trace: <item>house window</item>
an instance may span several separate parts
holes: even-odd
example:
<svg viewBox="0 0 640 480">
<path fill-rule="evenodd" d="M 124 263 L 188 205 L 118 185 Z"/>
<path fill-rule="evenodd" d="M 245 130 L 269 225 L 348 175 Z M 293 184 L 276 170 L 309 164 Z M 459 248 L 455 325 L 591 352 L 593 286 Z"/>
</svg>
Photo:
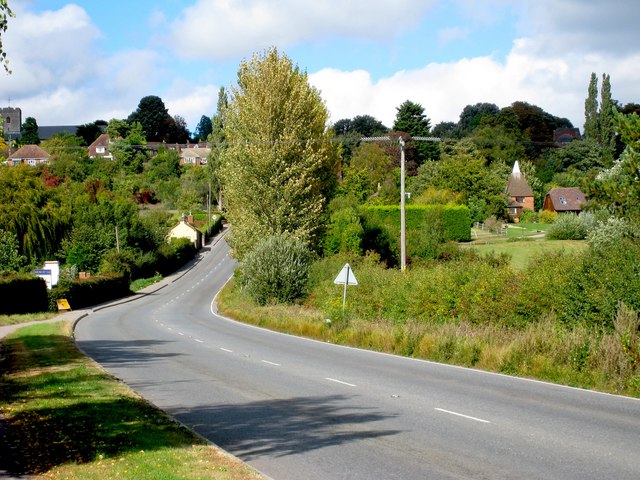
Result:
<svg viewBox="0 0 640 480">
<path fill-rule="evenodd" d="M 560 204 L 565 205 L 567 204 L 567 201 L 565 197 L 559 197 Z"/>
<path fill-rule="evenodd" d="M 37 163 L 36 159 L 28 159 L 28 164 L 31 166 L 36 166 L 37 164 Z"/>
<path fill-rule="evenodd" d="M 11 117 L 7 117 L 6 120 L 6 122 L 4 123 L 10 124 L 11 122 Z"/>
<path fill-rule="evenodd" d="M 524 197 L 516 197 L 516 201 L 519 203 L 524 203 L 525 200 Z"/>
<path fill-rule="evenodd" d="M 189 157 L 185 157 L 185 163 L 195 163 L 196 159 L 194 156 L 187 156 Z"/>
<path fill-rule="evenodd" d="M 96 153 L 102 154 L 105 153 L 105 147 L 103 146 L 99 146 L 97 147 L 96 148 Z"/>
<path fill-rule="evenodd" d="M 205 158 L 201 158 L 200 163 L 202 165 L 206 165 L 207 163 L 207 159 Z"/>
</svg>

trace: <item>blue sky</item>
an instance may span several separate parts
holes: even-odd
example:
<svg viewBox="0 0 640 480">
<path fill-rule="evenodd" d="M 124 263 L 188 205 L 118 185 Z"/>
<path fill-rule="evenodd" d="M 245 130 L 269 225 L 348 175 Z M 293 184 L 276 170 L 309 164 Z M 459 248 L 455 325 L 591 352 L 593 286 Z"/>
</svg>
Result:
<svg viewBox="0 0 640 480">
<path fill-rule="evenodd" d="M 273 45 L 309 73 L 309 82 L 320 90 L 333 121 L 368 113 L 391 127 L 398 105 L 408 99 L 421 104 L 432 123 L 457 120 L 464 106 L 487 101 L 503 107 L 517 101 L 528 101 L 583 128 L 584 101 L 591 72 L 611 74 L 613 97 L 623 103 L 640 102 L 640 28 L 640 2 L 629 0 L 334 0 L 307 2 L 296 0 L 112 0 L 108 1 L 8 0 L 17 17 L 11 20 L 3 41 L 14 74 L 0 74 L 0 104 L 21 107 L 24 116 L 34 116 L 40 125 L 88 123 L 97 119 L 125 118 L 145 95 L 159 95 L 172 115 L 184 116 L 192 131 L 202 115 L 214 115 L 218 88 L 233 86 L 240 61 Z"/>
</svg>

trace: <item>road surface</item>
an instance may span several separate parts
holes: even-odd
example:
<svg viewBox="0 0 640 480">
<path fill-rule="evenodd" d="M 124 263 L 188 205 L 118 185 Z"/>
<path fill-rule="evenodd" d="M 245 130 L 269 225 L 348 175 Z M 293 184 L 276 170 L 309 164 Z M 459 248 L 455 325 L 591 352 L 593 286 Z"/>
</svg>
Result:
<svg viewBox="0 0 640 480">
<path fill-rule="evenodd" d="M 342 347 L 275 333 L 215 316 L 214 296 L 231 275 L 234 267 L 224 240 L 219 240 L 201 254 L 201 259 L 189 270 L 154 293 L 127 303 L 97 310 L 79 322 L 74 333 L 81 349 L 143 396 L 181 422 L 273 479 L 581 479 L 640 479 L 640 401 L 461 368 Z"/>
</svg>

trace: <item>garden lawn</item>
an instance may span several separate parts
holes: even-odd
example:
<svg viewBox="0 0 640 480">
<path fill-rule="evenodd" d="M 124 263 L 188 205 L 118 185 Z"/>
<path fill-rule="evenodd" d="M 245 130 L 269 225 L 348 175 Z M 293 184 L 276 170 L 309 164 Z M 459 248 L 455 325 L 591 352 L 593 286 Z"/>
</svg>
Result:
<svg viewBox="0 0 640 480">
<path fill-rule="evenodd" d="M 539 239 L 539 240 L 505 241 L 497 243 L 475 244 L 463 244 L 463 248 L 472 248 L 482 254 L 492 253 L 498 255 L 505 253 L 511 255 L 511 265 L 514 270 L 521 271 L 527 267 L 533 258 L 539 255 L 563 250 L 567 252 L 575 252 L 587 249 L 588 245 L 585 241 L 561 240 L 549 240 Z"/>
<path fill-rule="evenodd" d="M 3 347 L 4 362 L 0 386 L 0 412 L 7 425 L 4 443 L 0 447 L 6 467 L 13 475 L 36 474 L 48 479 L 202 479 L 239 480 L 262 478 L 236 459 L 213 447 L 151 406 L 80 353 L 73 342 L 70 322 L 55 322 L 24 327 L 6 338 Z M 12 458 L 7 459 L 6 452 L 13 452 Z"/>
</svg>

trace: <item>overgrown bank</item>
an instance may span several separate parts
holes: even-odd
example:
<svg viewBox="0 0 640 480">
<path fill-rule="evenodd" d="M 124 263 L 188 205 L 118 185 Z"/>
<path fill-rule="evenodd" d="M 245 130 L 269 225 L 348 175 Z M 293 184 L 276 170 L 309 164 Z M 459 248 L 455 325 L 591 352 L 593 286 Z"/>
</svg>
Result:
<svg viewBox="0 0 640 480">
<path fill-rule="evenodd" d="M 640 396 L 640 338 L 638 314 L 640 302 L 636 294 L 640 289 L 640 245 L 630 242 L 616 247 L 570 254 L 563 252 L 536 258 L 525 270 L 514 272 L 502 256 L 479 257 L 472 252 L 457 252 L 457 258 L 414 265 L 405 273 L 384 267 L 373 257 L 330 257 L 317 262 L 312 269 L 309 293 L 301 303 L 293 306 L 273 305 L 258 307 L 232 281 L 218 298 L 219 309 L 224 314 L 262 326 L 332 342 L 546 380 L 575 386 Z M 342 287 L 332 283 L 345 261 L 350 261 L 360 285 L 348 289 L 346 315 L 342 318 Z"/>
</svg>

